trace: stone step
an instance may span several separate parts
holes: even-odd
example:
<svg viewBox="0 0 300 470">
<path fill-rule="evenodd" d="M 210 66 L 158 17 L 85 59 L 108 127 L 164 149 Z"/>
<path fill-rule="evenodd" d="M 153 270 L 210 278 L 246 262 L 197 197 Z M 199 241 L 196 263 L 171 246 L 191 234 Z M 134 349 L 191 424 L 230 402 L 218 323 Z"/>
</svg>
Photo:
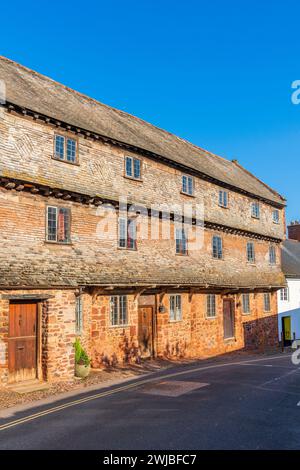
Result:
<svg viewBox="0 0 300 470">
<path fill-rule="evenodd" d="M 31 392 L 41 391 L 49 389 L 49 384 L 45 383 L 46 382 L 41 382 L 37 380 L 32 380 L 28 381 L 9 385 L 8 388 L 12 391 L 20 394 L 33 393 Z"/>
</svg>

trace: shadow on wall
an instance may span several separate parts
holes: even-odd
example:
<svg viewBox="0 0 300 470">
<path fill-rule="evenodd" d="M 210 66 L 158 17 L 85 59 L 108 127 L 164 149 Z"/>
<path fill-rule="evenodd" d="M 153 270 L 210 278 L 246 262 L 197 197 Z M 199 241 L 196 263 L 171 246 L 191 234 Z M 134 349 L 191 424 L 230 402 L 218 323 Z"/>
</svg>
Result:
<svg viewBox="0 0 300 470">
<path fill-rule="evenodd" d="M 277 350 L 280 346 L 278 338 L 278 315 L 274 315 L 263 318 L 247 321 L 244 320 L 242 324 L 236 325 L 235 332 L 235 338 L 225 339 L 222 332 L 213 342 L 216 346 L 210 349 L 207 345 L 202 347 L 199 340 L 196 349 L 199 354 L 192 354 L 193 350 L 193 345 L 186 340 L 171 342 L 167 341 L 159 358 L 173 361 L 187 359 L 205 359 L 223 356 L 233 353 L 250 351 L 254 352 L 265 353 Z M 126 334 L 124 329 L 124 334 L 117 348 L 117 352 L 103 353 L 92 351 L 92 367 L 96 368 L 107 367 L 115 367 L 128 364 L 140 364 L 142 361 L 141 354 L 141 350 L 135 336 L 129 338 Z M 197 337 L 192 340 L 197 342 Z"/>
</svg>

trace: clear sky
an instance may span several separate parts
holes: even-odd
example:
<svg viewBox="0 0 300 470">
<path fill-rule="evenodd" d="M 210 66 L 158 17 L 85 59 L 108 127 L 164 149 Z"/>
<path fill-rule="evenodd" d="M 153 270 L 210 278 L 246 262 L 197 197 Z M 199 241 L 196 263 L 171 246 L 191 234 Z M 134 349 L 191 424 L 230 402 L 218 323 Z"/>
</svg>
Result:
<svg viewBox="0 0 300 470">
<path fill-rule="evenodd" d="M 105 103 L 126 111 L 168 130 L 228 159 L 236 158 L 243 165 L 288 198 L 288 220 L 300 217 L 299 195 L 300 191 L 300 107 L 291 103 L 291 83 L 300 78 L 300 2 L 292 0 L 278 1 L 188 0 L 184 1 L 172 0 L 56 1 L 1 2 L 0 53 Z"/>
</svg>

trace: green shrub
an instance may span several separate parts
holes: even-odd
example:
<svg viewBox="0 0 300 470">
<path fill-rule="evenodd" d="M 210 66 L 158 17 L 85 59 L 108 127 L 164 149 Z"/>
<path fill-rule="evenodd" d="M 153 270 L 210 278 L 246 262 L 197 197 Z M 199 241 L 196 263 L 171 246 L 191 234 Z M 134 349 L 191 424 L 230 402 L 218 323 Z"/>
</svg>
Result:
<svg viewBox="0 0 300 470">
<path fill-rule="evenodd" d="M 76 340 L 74 344 L 75 350 L 75 363 L 80 365 L 84 365 L 86 366 L 90 365 L 90 359 L 88 356 L 86 352 L 83 348 L 78 337 Z"/>
</svg>

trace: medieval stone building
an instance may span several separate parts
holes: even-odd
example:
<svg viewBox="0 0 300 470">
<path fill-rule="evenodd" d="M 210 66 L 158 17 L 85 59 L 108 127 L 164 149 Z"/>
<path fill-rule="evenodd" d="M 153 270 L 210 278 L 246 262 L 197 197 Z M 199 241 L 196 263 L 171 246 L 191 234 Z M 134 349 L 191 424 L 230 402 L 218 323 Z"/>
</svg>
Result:
<svg viewBox="0 0 300 470">
<path fill-rule="evenodd" d="M 74 376 L 74 340 L 78 335 L 91 357 L 94 366 L 131 361 L 141 356 L 194 357 L 211 357 L 244 348 L 264 348 L 275 345 L 278 340 L 276 291 L 285 284 L 280 261 L 280 245 L 285 233 L 285 199 L 234 161 L 228 161 L 128 114 L 104 105 L 5 58 L 0 58 L 0 82 L 3 96 L 0 114 L 0 385 L 33 378 L 55 380 Z"/>
</svg>

